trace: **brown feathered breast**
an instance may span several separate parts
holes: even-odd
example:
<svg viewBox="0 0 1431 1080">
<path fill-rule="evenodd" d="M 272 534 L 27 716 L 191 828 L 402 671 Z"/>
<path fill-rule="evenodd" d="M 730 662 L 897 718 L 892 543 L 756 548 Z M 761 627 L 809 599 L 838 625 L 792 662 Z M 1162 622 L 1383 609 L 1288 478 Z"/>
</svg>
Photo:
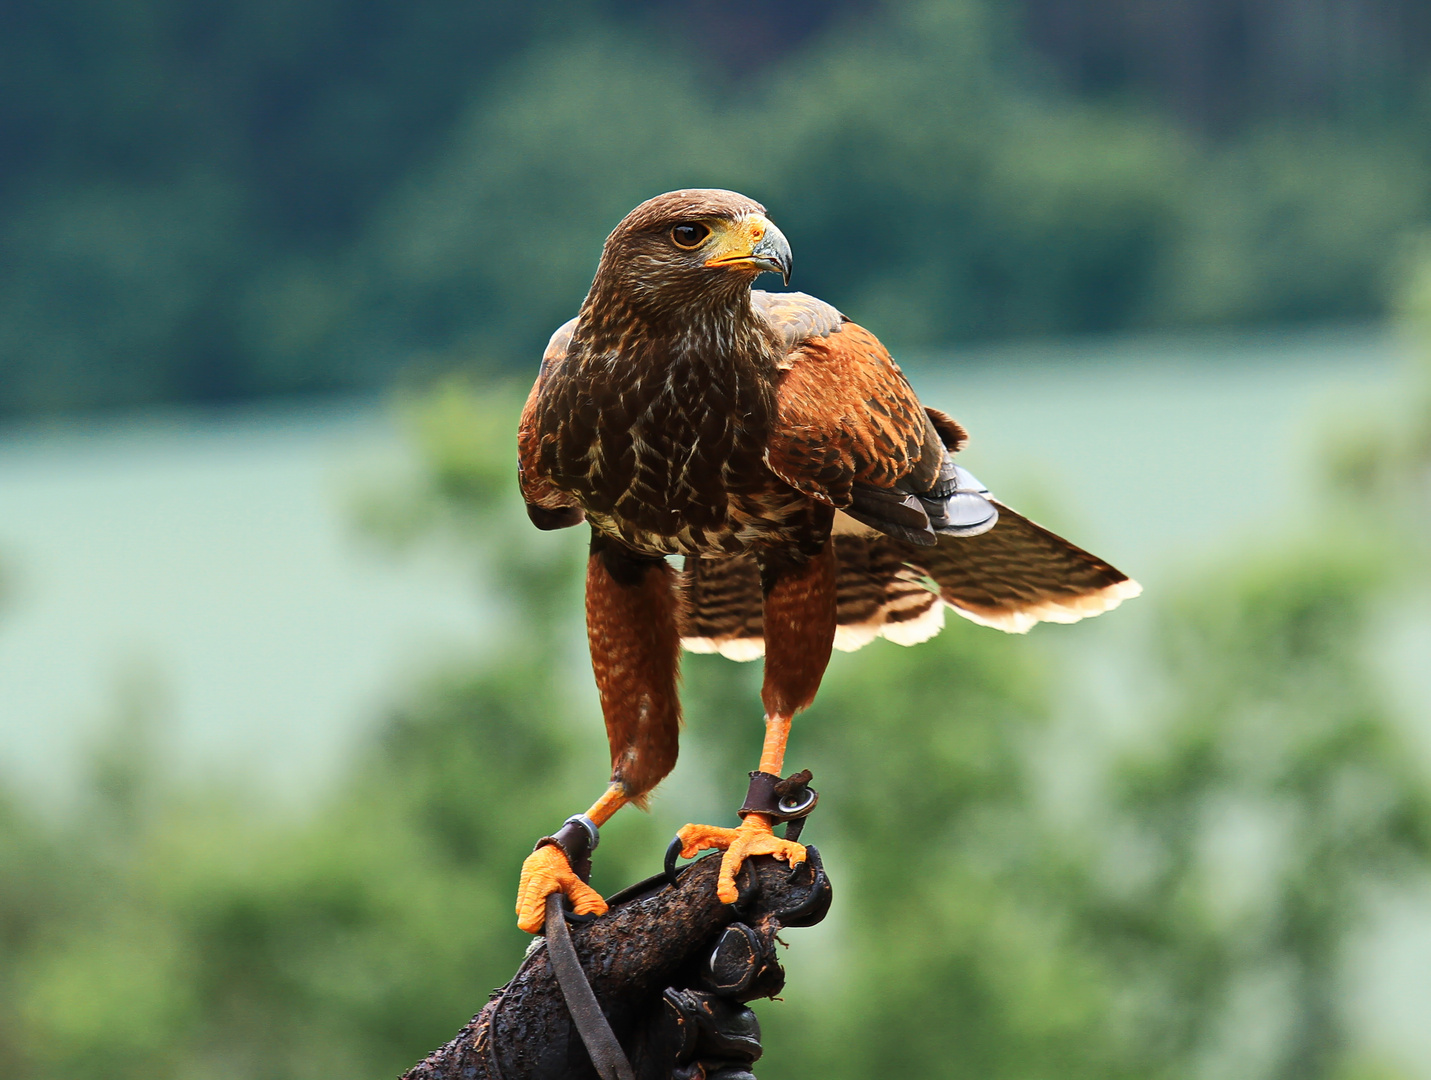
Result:
<svg viewBox="0 0 1431 1080">
<path fill-rule="evenodd" d="M 756 327 L 735 327 L 716 347 L 658 336 L 651 328 L 637 325 L 621 338 L 619 352 L 575 338 L 567 355 L 549 367 L 525 417 L 522 473 L 530 500 L 550 506 L 566 494 L 594 525 L 644 554 L 736 554 L 759 542 L 786 543 L 808 525 L 810 500 L 779 480 L 763 462 L 775 419 L 773 350 L 769 338 Z"/>
</svg>

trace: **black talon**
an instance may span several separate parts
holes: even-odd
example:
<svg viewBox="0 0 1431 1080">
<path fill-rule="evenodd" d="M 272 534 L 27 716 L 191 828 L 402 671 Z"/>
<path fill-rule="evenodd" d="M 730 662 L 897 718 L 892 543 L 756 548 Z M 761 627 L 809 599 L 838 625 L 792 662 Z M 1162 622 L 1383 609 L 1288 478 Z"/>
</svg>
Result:
<svg viewBox="0 0 1431 1080">
<path fill-rule="evenodd" d="M 679 872 L 676 863 L 684 845 L 679 835 L 676 835 L 667 847 L 664 859 L 664 872 L 667 882 L 674 887 L 679 883 Z"/>
<path fill-rule="evenodd" d="M 771 913 L 782 926 L 809 926 L 820 922 L 827 912 L 832 899 L 832 891 L 821 862 L 817 848 L 809 845 L 807 863 L 812 871 L 812 879 L 810 887 L 804 898 L 792 907 L 781 911 Z"/>
<path fill-rule="evenodd" d="M 562 911 L 565 921 L 570 924 L 585 925 L 600 917 L 594 913 L 580 914 L 571 909 L 571 901 L 569 897 L 563 894 L 561 900 Z"/>
</svg>

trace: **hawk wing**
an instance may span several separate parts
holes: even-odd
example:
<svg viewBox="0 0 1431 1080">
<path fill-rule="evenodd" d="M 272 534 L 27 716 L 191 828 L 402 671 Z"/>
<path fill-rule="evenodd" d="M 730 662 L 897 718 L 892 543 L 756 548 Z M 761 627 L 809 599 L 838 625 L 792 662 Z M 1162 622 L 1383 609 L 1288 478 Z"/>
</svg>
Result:
<svg viewBox="0 0 1431 1080">
<path fill-rule="evenodd" d="M 564 361 L 577 320 L 573 318 L 559 328 L 553 335 L 544 353 L 538 375 L 521 414 L 518 430 L 518 480 L 530 520 L 540 529 L 550 530 L 576 526 L 584 520 L 584 514 L 574 497 L 559 489 L 543 478 L 539 465 L 542 449 L 542 438 L 534 419 L 536 405 L 550 372 Z"/>
<path fill-rule="evenodd" d="M 940 598 L 959 614 L 972 621 L 1012 633 L 1024 633 L 1040 622 L 1072 623 L 1102 613 L 1141 593 L 1141 586 L 1121 571 L 1000 503 L 997 527 L 979 536 L 941 542 L 937 547 L 905 552 L 905 563 L 918 569 L 937 586 Z"/>
<path fill-rule="evenodd" d="M 777 385 L 777 424 L 766 450 L 766 463 L 777 476 L 806 495 L 837 508 L 864 525 L 915 544 L 934 546 L 939 534 L 972 535 L 992 528 L 998 513 L 974 478 L 954 465 L 949 452 L 961 446 L 965 436 L 958 424 L 944 414 L 925 409 L 886 348 L 867 330 L 844 319 L 833 307 L 805 294 L 773 294 L 753 292 L 754 306 L 783 337 L 787 349 Z"/>
</svg>

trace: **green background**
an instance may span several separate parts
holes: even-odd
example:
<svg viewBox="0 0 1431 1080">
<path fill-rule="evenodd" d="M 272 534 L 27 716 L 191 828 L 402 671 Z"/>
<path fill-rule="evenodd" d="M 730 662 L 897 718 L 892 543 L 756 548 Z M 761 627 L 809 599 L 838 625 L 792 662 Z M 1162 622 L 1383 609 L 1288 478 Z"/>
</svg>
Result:
<svg viewBox="0 0 1431 1080">
<path fill-rule="evenodd" d="M 1148 595 L 1097 622 L 1010 638 L 953 618 L 937 640 L 908 651 L 883 642 L 837 662 L 791 745 L 824 794 L 808 835 L 827 855 L 839 897 L 828 923 L 790 936 L 786 1000 L 762 1005 L 766 1076 L 1378 1080 L 1426 1076 L 1414 1037 L 1390 1038 L 1381 1012 L 1424 1007 L 1426 979 L 1384 976 L 1387 955 L 1425 956 L 1431 809 L 1424 671 L 1431 460 L 1431 261 L 1423 236 L 1429 175 L 1415 24 L 1381 52 L 1324 29 L 1328 4 L 1288 4 L 1278 24 L 1325 43 L 1326 94 L 1275 94 L 1227 77 L 1194 101 L 1135 39 L 1111 68 L 1052 34 L 1057 3 L 699 4 L 75 3 L 7 6 L 0 45 L 0 674 L 6 748 L 0 808 L 0 1077 L 233 1079 L 395 1075 L 455 1032 L 515 967 L 526 941 L 512 923 L 516 871 L 531 842 L 598 793 L 606 772 L 580 617 L 581 536 L 531 531 L 514 488 L 511 430 L 543 340 L 580 302 L 603 235 L 634 202 L 673 185 L 729 185 L 762 199 L 795 247 L 795 286 L 830 299 L 894 346 L 928 398 L 974 428 L 970 460 L 993 489 L 1144 579 Z M 607 893 L 653 869 L 672 830 L 687 820 L 728 821 L 758 744 L 758 667 L 697 656 L 686 661 L 683 761 L 647 816 L 627 810 L 605 831 L 595 883 Z M 205 649 L 200 682 L 225 700 L 199 744 L 169 641 Z M 326 528 L 363 553 L 340 573 L 302 545 Z M 113 671 L 100 704 L 69 704 L 94 655 Z M 1159 17 L 1090 1 L 1082 9 L 1151 34 Z M 1201 56 L 1272 64 L 1250 35 Z M 339 479 L 314 480 L 308 446 L 322 435 Z M 364 620 L 434 627 L 432 639 L 374 631 Z M 1409 8 L 1367 1 L 1346 10 L 1386 17 Z M 157 646 L 124 639 L 141 613 Z M 125 467 L 156 460 L 149 489 Z"/>
</svg>

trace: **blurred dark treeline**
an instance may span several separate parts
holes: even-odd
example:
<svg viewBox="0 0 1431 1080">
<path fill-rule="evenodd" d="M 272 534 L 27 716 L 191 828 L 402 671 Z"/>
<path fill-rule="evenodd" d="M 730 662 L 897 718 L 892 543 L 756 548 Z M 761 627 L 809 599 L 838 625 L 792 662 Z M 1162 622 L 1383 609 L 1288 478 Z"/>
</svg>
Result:
<svg viewBox="0 0 1431 1080">
<path fill-rule="evenodd" d="M 1156 0 L 1026 0 L 1028 36 L 1080 93 L 1097 96 L 1139 93 L 1154 99 L 1200 130 L 1227 135 L 1258 122 L 1296 116 L 1346 124 L 1393 122 L 1426 91 L 1425 76 L 1431 55 L 1431 8 L 1418 0 L 1211 0 L 1170 4 Z"/>
<path fill-rule="evenodd" d="M 760 4 L 750 0 L 564 0 L 547 4 L 374 0 L 264 0 L 229 6 L 169 0 L 14 0 L 0 8 L 0 414 L 68 410 L 160 401 L 206 402 L 382 386 L 398 372 L 528 370 L 550 330 L 573 312 L 589 280 L 604 232 L 638 200 L 673 186 L 733 186 L 764 200 L 795 245 L 797 287 L 826 296 L 898 346 L 940 345 L 965 339 L 1157 327 L 1374 317 L 1402 236 L 1426 216 L 1428 193 L 1427 23 L 1410 0 L 1212 0 L 1167 6 L 1124 0 L 897 0 Z"/>
</svg>

